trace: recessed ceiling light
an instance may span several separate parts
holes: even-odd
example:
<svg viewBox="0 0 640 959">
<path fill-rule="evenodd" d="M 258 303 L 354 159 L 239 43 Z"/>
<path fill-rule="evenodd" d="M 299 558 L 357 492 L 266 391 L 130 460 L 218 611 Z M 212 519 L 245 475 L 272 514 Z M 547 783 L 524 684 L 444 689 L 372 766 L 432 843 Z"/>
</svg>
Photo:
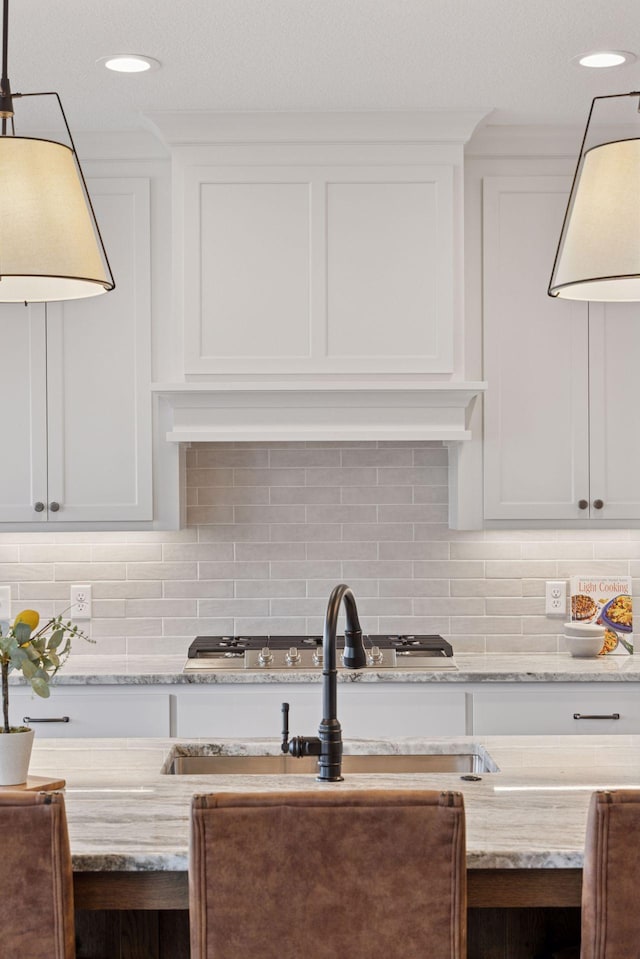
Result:
<svg viewBox="0 0 640 959">
<path fill-rule="evenodd" d="M 99 59 L 95 62 L 110 70 L 123 73 L 137 73 L 153 71 L 159 69 L 161 65 L 159 61 L 153 58 L 141 55 L 127 54 L 120 54 L 104 57 Z"/>
<path fill-rule="evenodd" d="M 637 59 L 636 55 L 630 52 L 622 51 L 604 50 L 606 51 L 594 51 L 573 57 L 571 61 L 577 65 L 592 68 L 605 68 L 619 66 L 633 62 Z"/>
</svg>

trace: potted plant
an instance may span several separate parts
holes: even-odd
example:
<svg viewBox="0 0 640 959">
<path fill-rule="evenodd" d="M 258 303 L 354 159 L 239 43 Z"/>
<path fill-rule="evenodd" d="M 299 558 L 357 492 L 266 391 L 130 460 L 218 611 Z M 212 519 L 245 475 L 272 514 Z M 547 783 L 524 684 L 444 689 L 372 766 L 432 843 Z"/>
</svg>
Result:
<svg viewBox="0 0 640 959">
<path fill-rule="evenodd" d="M 50 694 L 49 684 L 70 654 L 72 638 L 79 637 L 91 642 L 78 626 L 62 619 L 63 613 L 48 620 L 44 625 L 39 627 L 40 617 L 35 610 L 24 610 L 17 616 L 4 635 L 0 624 L 0 666 L 3 722 L 0 734 L 0 785 L 16 785 L 26 781 L 34 735 L 34 731 L 26 726 L 11 726 L 9 720 L 9 673 L 18 669 L 30 684 L 34 694 L 47 699 Z"/>
</svg>

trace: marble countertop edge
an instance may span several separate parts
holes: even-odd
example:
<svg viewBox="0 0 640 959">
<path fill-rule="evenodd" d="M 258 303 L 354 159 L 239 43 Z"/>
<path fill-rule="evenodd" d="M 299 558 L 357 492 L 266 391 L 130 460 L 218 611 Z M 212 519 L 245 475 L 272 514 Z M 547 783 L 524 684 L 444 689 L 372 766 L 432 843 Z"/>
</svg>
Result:
<svg viewBox="0 0 640 959">
<path fill-rule="evenodd" d="M 617 656 L 576 659 L 567 653 L 541 654 L 455 653 L 458 669 L 438 668 L 421 671 L 367 669 L 354 671 L 338 670 L 338 683 L 427 683 L 434 684 L 520 682 L 541 683 L 568 682 L 640 682 L 640 656 Z M 91 655 L 72 656 L 52 682 L 59 686 L 111 685 L 197 685 L 322 683 L 320 672 L 298 670 L 271 672 L 256 670 L 234 670 L 183 672 L 186 656 L 178 654 L 150 656 Z M 24 685 L 26 680 L 12 673 L 10 680 L 11 684 Z"/>
</svg>

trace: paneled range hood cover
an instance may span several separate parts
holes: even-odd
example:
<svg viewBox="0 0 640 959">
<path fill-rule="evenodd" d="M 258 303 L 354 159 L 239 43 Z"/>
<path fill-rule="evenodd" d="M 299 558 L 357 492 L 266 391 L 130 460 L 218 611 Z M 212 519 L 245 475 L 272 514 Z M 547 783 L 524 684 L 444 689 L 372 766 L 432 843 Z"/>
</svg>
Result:
<svg viewBox="0 0 640 959">
<path fill-rule="evenodd" d="M 180 382 L 156 383 L 169 442 L 429 440 L 456 443 L 470 439 L 469 416 L 474 398 L 487 384 L 464 381 L 463 167 L 465 145 L 487 115 L 482 111 L 251 113 L 168 112 L 149 115 L 145 121 L 171 151 L 173 176 L 175 308 L 182 321 L 182 356 L 165 357 L 158 369 L 175 370 Z M 206 266 L 215 259 L 238 278 L 256 276 L 256 289 L 232 286 Z M 253 240 L 246 248 L 239 239 L 227 247 L 227 231 Z M 216 326 L 217 310 L 226 321 Z"/>
</svg>

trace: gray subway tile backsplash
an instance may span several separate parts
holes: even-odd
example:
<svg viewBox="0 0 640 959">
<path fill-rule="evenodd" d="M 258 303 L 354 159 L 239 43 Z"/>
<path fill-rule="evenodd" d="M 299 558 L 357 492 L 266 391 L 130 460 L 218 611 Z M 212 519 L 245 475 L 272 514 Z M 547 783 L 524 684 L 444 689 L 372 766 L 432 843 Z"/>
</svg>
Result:
<svg viewBox="0 0 640 959">
<path fill-rule="evenodd" d="M 79 648 L 82 653 L 117 654 L 184 653 L 195 634 L 241 632 L 288 634 L 320 631 L 329 591 L 340 580 L 352 584 L 367 631 L 441 632 L 459 651 L 548 652 L 559 649 L 561 623 L 544 617 L 544 581 L 583 572 L 640 576 L 640 530 L 551 530 L 451 531 L 447 525 L 447 449 L 437 442 L 362 443 L 197 444 L 187 451 L 187 528 L 176 532 L 0 533 L 0 583 L 11 584 L 14 614 L 27 605 L 48 616 L 66 609 L 71 582 L 93 584 L 95 646 Z"/>
</svg>

